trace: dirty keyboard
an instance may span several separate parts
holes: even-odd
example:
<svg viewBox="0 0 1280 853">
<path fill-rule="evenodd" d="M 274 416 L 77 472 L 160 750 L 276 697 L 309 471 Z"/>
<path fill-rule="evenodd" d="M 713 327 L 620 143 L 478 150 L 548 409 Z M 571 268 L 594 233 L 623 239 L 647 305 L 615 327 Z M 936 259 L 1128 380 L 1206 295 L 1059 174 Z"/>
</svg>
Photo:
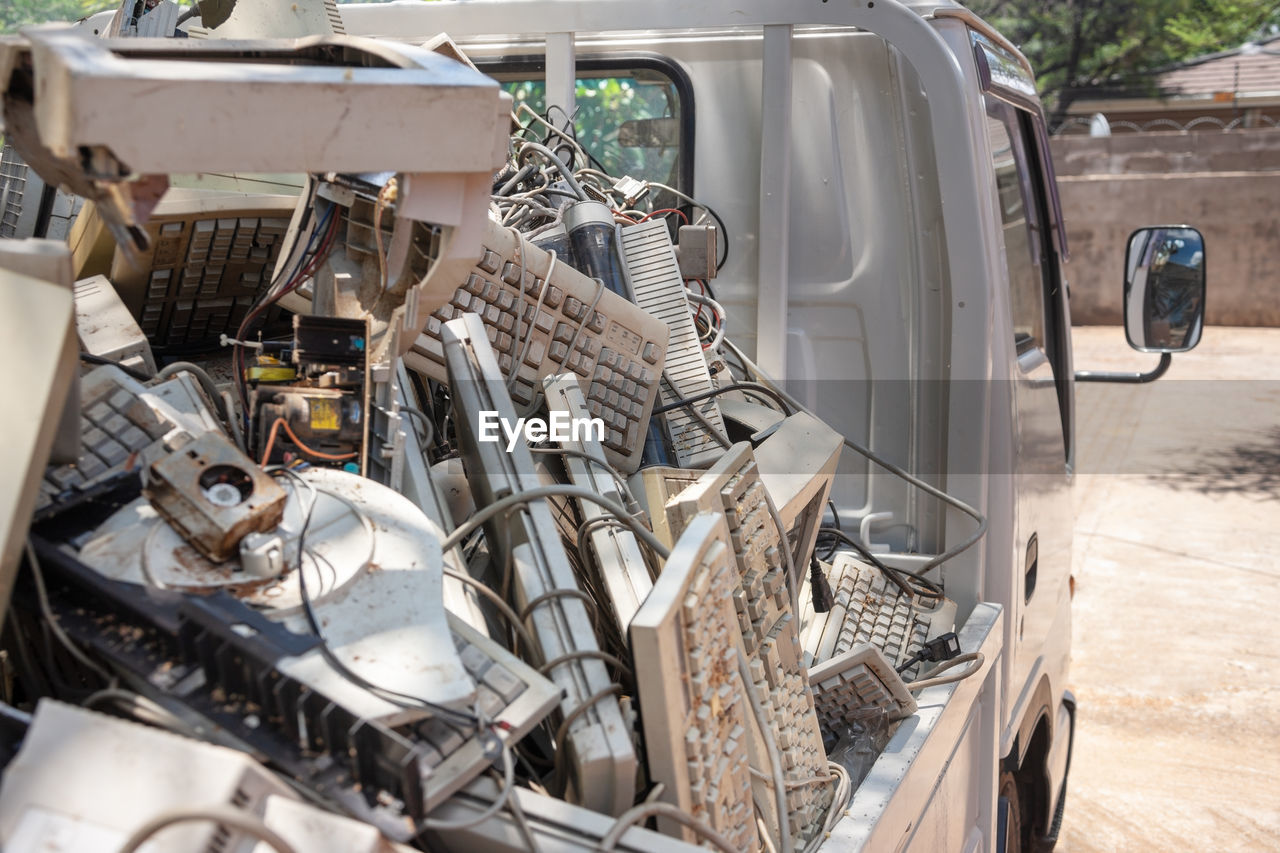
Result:
<svg viewBox="0 0 1280 853">
<path fill-rule="evenodd" d="M 145 386 L 114 366 L 100 366 L 81 376 L 81 453 L 75 465 L 49 466 L 42 484 L 37 509 L 60 503 L 110 477 L 144 463 L 138 458 L 177 427 L 193 435 L 221 428 L 217 419 L 210 413 L 203 395 L 189 374 L 181 373 L 158 384 Z"/>
<path fill-rule="evenodd" d="M 748 729 L 752 712 L 738 668 L 738 623 L 733 593 L 741 585 L 723 513 L 704 513 L 695 517 L 674 547 L 664 570 L 632 621 L 630 630 L 651 780 L 664 785 L 663 800 L 704 821 L 739 850 L 756 850 L 759 844 L 752 803 Z M 697 843 L 692 831 L 674 822 L 659 820 L 661 831 Z"/>
<path fill-rule="evenodd" d="M 605 421 L 605 448 L 610 462 L 628 472 L 636 470 L 665 361 L 669 332 L 667 324 L 564 263 L 552 263 L 552 256 L 489 219 L 482 256 L 476 261 L 442 261 L 429 274 L 423 305 L 437 305 L 405 359 L 410 367 L 438 381 L 447 381 L 442 334 L 442 324 L 467 312 L 480 315 L 513 399 L 520 405 L 530 405 L 540 393 L 544 377 L 571 371 L 579 377 L 592 415 Z"/>
<path fill-rule="evenodd" d="M 908 598 L 878 569 L 845 552 L 835 555 L 828 577 L 835 599 L 835 606 L 825 614 L 814 613 L 807 590 L 801 596 L 804 612 L 801 635 L 807 665 L 814 666 L 866 643 L 880 650 L 894 667 L 904 664 L 927 640 L 954 629 L 956 606 L 950 599 L 933 599 L 922 596 Z M 907 679 L 914 678 L 922 665 L 916 663 L 902 674 Z"/>
<path fill-rule="evenodd" d="M 81 453 L 75 464 L 48 467 L 37 504 L 40 510 L 76 490 L 83 490 L 127 468 L 131 458 L 164 436 L 173 427 L 161 419 L 140 396 L 143 386 L 115 368 L 97 368 L 84 377 L 81 388 Z"/>
<path fill-rule="evenodd" d="M 668 502 L 665 508 L 669 529 L 678 536 L 699 512 L 716 511 L 724 513 L 740 573 L 740 585 L 734 592 L 734 601 L 753 686 L 776 737 L 785 779 L 791 783 L 786 796 L 792 835 L 806 841 L 819 831 L 833 794 L 830 788 L 808 782 L 827 773 L 826 755 L 801 654 L 797 625 L 783 567 L 780 533 L 768 509 L 765 490 L 749 443 L 735 444 L 694 483 Z M 771 814 L 764 815 L 772 836 L 778 834 Z"/>
<path fill-rule="evenodd" d="M 879 650 L 868 644 L 860 644 L 854 648 L 836 656 L 809 670 L 809 676 L 821 724 L 831 740 L 838 740 L 843 728 L 870 715 L 883 713 L 892 721 L 916 712 L 917 703 L 892 665 Z"/>
</svg>

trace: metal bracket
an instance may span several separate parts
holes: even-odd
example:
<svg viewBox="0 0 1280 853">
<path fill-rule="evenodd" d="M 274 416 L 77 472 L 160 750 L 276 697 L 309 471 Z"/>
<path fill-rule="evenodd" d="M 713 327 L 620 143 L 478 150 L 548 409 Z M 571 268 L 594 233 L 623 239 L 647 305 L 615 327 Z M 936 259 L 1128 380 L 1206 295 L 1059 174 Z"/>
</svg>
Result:
<svg viewBox="0 0 1280 853">
<path fill-rule="evenodd" d="M 1157 380 L 1166 373 L 1171 363 L 1171 355 L 1167 353 L 1162 353 L 1160 361 L 1152 370 L 1142 373 L 1099 371 L 1076 371 L 1073 378 L 1078 382 L 1108 382 L 1130 384 L 1144 384 Z"/>
</svg>

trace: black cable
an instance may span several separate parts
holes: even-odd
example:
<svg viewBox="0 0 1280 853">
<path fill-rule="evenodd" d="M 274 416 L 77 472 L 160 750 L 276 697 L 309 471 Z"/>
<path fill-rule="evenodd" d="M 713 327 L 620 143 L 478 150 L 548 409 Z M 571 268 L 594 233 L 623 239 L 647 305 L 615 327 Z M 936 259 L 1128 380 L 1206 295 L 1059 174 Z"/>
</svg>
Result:
<svg viewBox="0 0 1280 853">
<path fill-rule="evenodd" d="M 658 415 L 733 391 L 753 392 L 766 396 L 778 405 L 783 414 L 789 416 L 793 413 L 784 398 L 772 389 L 762 384 L 753 382 L 736 382 L 731 384 L 712 389 L 689 397 L 679 399 L 665 405 L 653 408 L 652 415 Z"/>
<path fill-rule="evenodd" d="M 939 585 L 917 573 L 904 569 L 890 568 L 860 543 L 838 528 L 823 527 L 818 530 L 820 535 L 824 534 L 835 538 L 856 550 L 861 556 L 878 569 L 892 582 L 910 597 L 920 594 L 930 597 L 943 598 L 943 590 Z M 922 588 L 913 590 L 907 582 L 903 580 L 903 576 L 909 577 L 919 583 Z"/>
<path fill-rule="evenodd" d="M 129 367 L 117 361 L 111 359 L 85 352 L 80 352 L 79 355 L 80 360 L 97 365 L 104 365 L 117 367 L 129 376 L 141 382 L 151 382 L 152 377 L 134 368 Z"/>
</svg>

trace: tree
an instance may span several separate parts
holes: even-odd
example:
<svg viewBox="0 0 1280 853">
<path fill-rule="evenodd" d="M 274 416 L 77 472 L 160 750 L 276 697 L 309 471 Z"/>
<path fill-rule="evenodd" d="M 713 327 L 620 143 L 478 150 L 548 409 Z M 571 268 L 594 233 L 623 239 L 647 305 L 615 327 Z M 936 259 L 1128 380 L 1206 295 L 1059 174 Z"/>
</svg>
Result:
<svg viewBox="0 0 1280 853">
<path fill-rule="evenodd" d="M 49 22 L 72 22 L 108 8 L 114 8 L 117 4 L 102 0 L 8 0 L 0 4 L 0 33 L 13 33 L 26 26 Z"/>
<path fill-rule="evenodd" d="M 1051 111 L 1060 112 L 1067 102 L 1062 96 L 1070 89 L 1119 81 L 1142 84 L 1152 70 L 1202 54 L 1235 47 L 1280 25 L 1280 7 L 1272 0 L 1079 0 L 972 0 L 970 7 L 1016 43 L 1035 67 L 1042 96 Z"/>
</svg>

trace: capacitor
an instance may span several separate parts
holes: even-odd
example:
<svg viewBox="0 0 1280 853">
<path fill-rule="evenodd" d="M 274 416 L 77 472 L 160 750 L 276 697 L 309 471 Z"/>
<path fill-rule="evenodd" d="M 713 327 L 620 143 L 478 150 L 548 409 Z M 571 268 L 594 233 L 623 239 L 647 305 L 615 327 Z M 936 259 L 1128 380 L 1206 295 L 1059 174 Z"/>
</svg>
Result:
<svg viewBox="0 0 1280 853">
<path fill-rule="evenodd" d="M 593 199 L 573 202 L 565 209 L 564 222 L 569 236 L 576 268 L 585 275 L 601 281 L 605 288 L 631 301 L 635 301 L 627 279 L 626 268 L 620 252 L 618 227 L 608 206 Z"/>
</svg>

